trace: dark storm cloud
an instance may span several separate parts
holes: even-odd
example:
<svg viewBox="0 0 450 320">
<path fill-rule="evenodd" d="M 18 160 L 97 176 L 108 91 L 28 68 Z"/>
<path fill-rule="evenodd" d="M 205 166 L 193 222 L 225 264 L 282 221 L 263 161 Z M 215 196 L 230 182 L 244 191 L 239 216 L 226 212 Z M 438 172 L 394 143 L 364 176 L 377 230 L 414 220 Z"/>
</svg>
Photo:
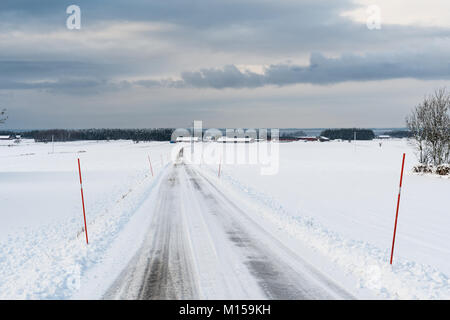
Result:
<svg viewBox="0 0 450 320">
<path fill-rule="evenodd" d="M 249 71 L 242 71 L 232 64 L 221 68 L 204 69 L 193 72 L 183 72 L 181 76 L 182 80 L 174 81 L 166 80 L 160 81 L 152 80 L 135 82 L 136 84 L 145 86 L 211 88 L 219 89 L 230 88 L 253 88 L 268 85 L 282 86 L 301 83 L 306 83 L 323 85 L 349 81 L 367 81 L 405 78 L 424 79 L 450 79 L 450 54 L 422 54 L 406 53 L 393 55 L 389 54 L 372 54 L 363 56 L 350 54 L 335 58 L 329 58 L 318 53 L 311 55 L 309 66 L 302 66 L 287 64 L 272 65 L 266 68 L 264 74 L 256 73 Z"/>
<path fill-rule="evenodd" d="M 401 44 L 410 39 L 423 39 L 442 36 L 450 36 L 448 29 L 392 26 L 385 26 L 382 32 L 368 32 L 365 24 L 355 23 L 339 15 L 343 11 L 358 7 L 350 0 L 331 1 L 324 0 L 281 1 L 265 0 L 139 0 L 112 0 L 106 1 L 80 0 L 74 2 L 81 7 L 83 28 L 94 28 L 103 21 L 152 22 L 170 23 L 179 27 L 172 30 L 161 31 L 160 36 L 172 41 L 181 47 L 185 45 L 193 45 L 214 50 L 235 52 L 236 51 L 260 52 L 264 53 L 279 52 L 290 54 L 308 51 L 319 51 L 332 49 L 351 51 L 357 46 L 364 48 L 386 46 L 390 43 Z M 0 23 L 10 22 L 16 28 L 30 25 L 34 28 L 44 28 L 48 30 L 63 29 L 66 16 L 65 8 L 74 1 L 46 0 L 41 1 L 25 0 L 1 0 L 0 5 Z"/>
<path fill-rule="evenodd" d="M 100 72 L 105 72 L 109 68 L 100 64 L 89 63 L 76 61 L 56 61 L 10 60 L 2 60 L 0 63 L 0 77 L 6 79 L 28 79 L 32 80 L 41 78 L 42 79 L 57 76 L 87 76 Z"/>
<path fill-rule="evenodd" d="M 3 28 L 8 30 L 25 29 L 30 26 L 35 30 L 47 31 L 64 28 L 66 15 L 65 11 L 68 5 L 75 3 L 81 7 L 83 29 L 93 28 L 105 21 L 140 22 L 154 22 L 169 23 L 179 27 L 173 30 L 161 32 L 161 36 L 174 42 L 180 46 L 191 45 L 223 51 L 239 51 L 257 52 L 263 50 L 263 52 L 297 50 L 312 42 L 316 43 L 313 50 L 323 48 L 322 44 L 328 40 L 336 39 L 335 43 L 348 42 L 350 30 L 354 41 L 363 40 L 367 42 L 372 40 L 364 40 L 364 32 L 355 32 L 354 25 L 338 15 L 341 11 L 356 7 L 350 0 L 335 1 L 315 0 L 291 1 L 256 0 L 143 0 L 116 0 L 102 1 L 84 0 L 72 1 L 50 0 L 35 1 L 31 0 L 1 0 L 0 5 L 0 25 L 4 24 Z M 317 35 L 312 35 L 312 30 Z"/>
<path fill-rule="evenodd" d="M 265 75 L 241 71 L 232 65 L 233 61 L 223 63 L 215 68 L 190 71 L 188 65 L 178 71 L 182 80 L 143 80 L 132 83 L 147 87 L 243 88 L 300 83 L 325 84 L 346 81 L 360 81 L 410 77 L 419 79 L 446 78 L 448 74 L 448 60 L 446 55 L 437 57 L 426 52 L 424 57 L 409 55 L 396 56 L 397 47 L 406 41 L 409 46 L 431 39 L 450 36 L 449 29 L 391 26 L 386 26 L 381 32 L 371 32 L 362 24 L 356 24 L 338 15 L 342 10 L 356 7 L 351 1 L 330 1 L 316 0 L 298 1 L 230 0 L 226 1 L 204 0 L 103 1 L 81 0 L 76 2 L 82 9 L 83 28 L 87 30 L 104 20 L 158 22 L 175 24 L 177 28 L 153 32 L 159 37 L 177 47 L 181 56 L 185 47 L 192 47 L 219 52 L 244 52 L 269 57 L 275 53 L 294 57 L 298 54 L 307 54 L 312 51 L 325 52 L 332 50 L 345 52 L 379 50 L 383 45 L 389 53 L 385 55 L 345 55 L 337 59 L 329 59 L 320 54 L 312 54 L 310 66 L 298 66 L 287 64 L 275 64 L 267 68 Z M 0 52 L 0 89 L 35 89 L 44 88 L 65 91 L 71 84 L 78 89 L 96 87 L 107 90 L 127 87 L 132 84 L 123 79 L 131 74 L 145 78 L 149 70 L 161 70 L 171 65 L 169 60 L 156 61 L 137 59 L 128 51 L 115 56 L 111 53 L 120 52 L 120 47 L 112 52 L 93 48 L 73 48 L 83 61 L 71 61 L 67 54 L 49 53 L 36 59 L 30 46 L 28 54 L 21 45 L 20 52 L 10 47 Z M 3 0 L 0 4 L 0 23 L 9 23 L 9 28 L 19 27 L 31 30 L 35 28 L 64 28 L 65 8 L 73 2 L 56 0 L 29 1 Z M 145 30 L 138 40 L 146 42 Z M 14 60 L 14 56 L 27 57 L 28 59 Z"/>
<path fill-rule="evenodd" d="M 419 79 L 438 78 L 448 78 L 448 60 L 446 56 L 435 56 L 433 52 L 425 52 L 423 57 L 416 55 L 395 55 L 401 45 L 414 46 L 427 40 L 450 36 L 449 29 L 391 26 L 384 26 L 381 32 L 371 32 L 362 24 L 357 24 L 339 15 L 343 10 L 356 8 L 352 1 L 333 1 L 315 0 L 297 1 L 235 0 L 220 1 L 212 0 L 139 0 L 129 1 L 115 0 L 105 1 L 80 0 L 75 3 L 82 8 L 83 30 L 97 30 L 94 26 L 102 21 L 133 21 L 170 23 L 178 27 L 172 29 L 157 31 L 153 34 L 176 47 L 179 55 L 183 55 L 184 48 L 191 47 L 218 52 L 245 53 L 269 57 L 275 54 L 292 57 L 318 52 L 338 51 L 343 52 L 380 50 L 386 47 L 387 55 L 345 55 L 337 59 L 329 59 L 320 54 L 312 54 L 310 66 L 299 66 L 288 64 L 275 64 L 267 68 L 265 75 L 241 71 L 232 65 L 233 61 L 222 63 L 215 68 L 187 71 L 191 68 L 185 65 L 178 72 L 182 80 L 145 80 L 129 83 L 125 79 L 129 74 L 145 78 L 151 70 L 163 70 L 171 65 L 170 60 L 146 60 L 136 58 L 130 48 L 115 48 L 111 53 L 102 48 L 93 46 L 74 48 L 74 54 L 78 54 L 82 61 L 71 61 L 68 53 L 48 53 L 35 59 L 32 48 L 24 52 L 24 43 L 17 51 L 9 46 L 0 52 L 0 89 L 31 89 L 46 88 L 56 90 L 66 90 L 73 81 L 73 87 L 106 89 L 127 87 L 132 84 L 151 87 L 246 88 L 258 87 L 266 85 L 284 85 L 298 83 L 326 84 L 347 81 L 363 81 L 410 77 Z M 49 0 L 34 1 L 14 0 L 2 0 L 0 4 L 0 23 L 7 24 L 9 29 L 16 27 L 24 30 L 60 28 L 64 29 L 65 9 L 73 1 Z M 145 42 L 147 34 L 143 31 L 138 41 Z M 15 56 L 26 57 L 21 60 L 14 60 Z M 114 85 L 118 81 L 126 85 Z M 126 49 L 122 55 L 116 53 Z"/>
<path fill-rule="evenodd" d="M 117 70 L 106 64 L 94 63 L 88 63 L 76 61 L 31 61 L 7 60 L 5 61 L 0 61 L 0 89 L 7 90 L 46 90 L 52 92 L 72 93 L 77 94 L 83 93 L 90 94 L 117 89 L 121 89 L 129 85 L 125 82 L 113 83 L 107 77 L 113 75 Z"/>
<path fill-rule="evenodd" d="M 87 19 L 104 20 L 111 20 L 118 19 L 132 21 L 155 21 L 170 22 L 186 26 L 196 26 L 201 27 L 217 25 L 227 25 L 252 21 L 266 22 L 272 19 L 295 14 L 299 21 L 306 19 L 313 20 L 331 16 L 330 11 L 335 11 L 351 8 L 355 6 L 348 0 L 330 2 L 325 0 L 280 1 L 264 0 L 229 0 L 225 1 L 217 0 L 110 0 L 106 1 L 84 0 L 71 1 L 63 0 L 1 0 L 0 5 L 0 13 L 10 12 L 25 16 L 37 16 L 48 19 L 50 17 L 60 15 L 69 5 L 74 4 L 80 6 Z"/>
<path fill-rule="evenodd" d="M 198 72 L 186 72 L 182 73 L 182 78 L 185 85 L 195 87 L 210 87 L 218 89 L 223 88 L 231 88 L 254 87 L 263 86 L 265 83 L 264 78 L 266 77 L 250 72 L 242 72 L 232 64 L 221 69 L 204 69 Z"/>
<path fill-rule="evenodd" d="M 450 79 L 450 55 L 445 52 L 437 53 L 408 53 L 404 52 L 396 54 L 375 54 L 361 55 L 347 54 L 337 58 L 328 58 L 321 54 L 317 53 L 312 54 L 309 65 L 305 66 L 286 64 L 277 64 L 266 67 L 263 74 L 249 71 L 242 71 L 234 65 L 228 65 L 222 68 L 213 68 L 182 72 L 181 80 L 163 79 L 152 79 L 133 81 L 122 81 L 118 82 L 91 77 L 93 69 L 102 70 L 96 66 L 75 62 L 36 62 L 0 61 L 0 89 L 48 89 L 70 93 L 79 93 L 86 89 L 88 93 L 97 92 L 101 90 L 116 90 L 128 88 L 135 85 L 151 88 L 163 87 L 178 88 L 212 88 L 216 89 L 233 88 L 254 88 L 268 85 L 281 86 L 303 83 L 322 85 L 351 81 L 367 81 L 409 78 L 426 80 L 431 79 Z M 58 75 L 54 81 L 18 81 L 19 78 L 34 79 L 54 77 Z"/>
<path fill-rule="evenodd" d="M 428 53 L 424 54 L 406 53 L 401 53 L 397 54 L 370 54 L 362 56 L 351 54 L 344 55 L 338 58 L 327 58 L 320 54 L 312 54 L 309 66 L 305 67 L 286 65 L 276 65 L 270 66 L 264 76 L 265 83 L 279 85 L 298 83 L 327 84 L 348 81 L 360 81 L 381 80 L 401 78 L 430 79 L 450 79 L 450 55 L 443 53 Z"/>
</svg>

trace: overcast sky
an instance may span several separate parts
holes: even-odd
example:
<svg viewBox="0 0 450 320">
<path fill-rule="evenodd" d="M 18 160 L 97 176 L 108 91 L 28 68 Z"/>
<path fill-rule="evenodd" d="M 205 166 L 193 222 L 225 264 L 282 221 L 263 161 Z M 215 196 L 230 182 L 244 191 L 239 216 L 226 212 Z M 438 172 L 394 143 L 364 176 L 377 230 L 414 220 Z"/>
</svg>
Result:
<svg viewBox="0 0 450 320">
<path fill-rule="evenodd" d="M 187 127 L 193 119 L 204 120 L 204 127 L 403 127 L 405 115 L 427 94 L 437 88 L 449 86 L 450 70 L 450 0 L 271 0 L 121 0 L 96 1 L 92 0 L 0 0 L 0 108 L 8 108 L 9 119 L 0 129 L 122 127 Z M 66 26 L 66 7 L 76 3 L 81 9 L 81 30 L 69 30 Z M 367 8 L 375 4 L 380 10 L 380 29 L 368 28 L 376 12 Z"/>
</svg>

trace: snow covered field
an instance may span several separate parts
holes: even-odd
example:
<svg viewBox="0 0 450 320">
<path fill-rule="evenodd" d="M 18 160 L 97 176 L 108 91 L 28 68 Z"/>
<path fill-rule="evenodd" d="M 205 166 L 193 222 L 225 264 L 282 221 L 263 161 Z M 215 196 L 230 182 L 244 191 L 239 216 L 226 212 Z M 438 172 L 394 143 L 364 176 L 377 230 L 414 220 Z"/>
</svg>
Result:
<svg viewBox="0 0 450 320">
<path fill-rule="evenodd" d="M 298 142 L 281 144 L 279 173 L 275 175 L 261 175 L 258 166 L 222 164 L 221 173 L 222 182 L 270 208 L 273 213 L 268 213 L 265 217 L 331 259 L 346 271 L 357 278 L 361 287 L 369 288 L 381 298 L 450 299 L 450 199 L 450 180 L 446 178 L 412 174 L 412 168 L 417 162 L 412 149 L 405 140 L 383 141 L 381 148 L 378 141 L 338 142 Z M 389 261 L 402 156 L 406 152 L 406 160 L 393 267 L 389 266 Z M 211 172 L 217 172 L 217 166 L 210 166 Z"/>
<path fill-rule="evenodd" d="M 0 298 L 38 299 L 47 298 L 68 298 L 80 288 L 80 281 L 88 270 L 100 262 L 110 248 L 112 241 L 121 233 L 134 215 L 141 202 L 150 194 L 161 170 L 161 155 L 166 166 L 169 153 L 169 143 L 144 143 L 134 144 L 129 141 L 56 143 L 53 154 L 51 144 L 36 143 L 24 140 L 19 146 L 7 147 L 7 141 L 1 142 L 0 151 L 0 201 L 1 205 L 0 242 Z M 82 230 L 83 220 L 77 162 L 78 156 L 81 162 L 88 229 L 90 243 L 87 250 Z M 147 155 L 151 156 L 155 178 L 151 178 Z"/>
<path fill-rule="evenodd" d="M 374 298 L 399 298 L 450 299 L 450 221 L 449 208 L 450 180 L 437 177 L 412 175 L 411 168 L 416 162 L 412 149 L 402 140 L 390 140 L 379 146 L 377 141 L 351 143 L 345 142 L 297 142 L 280 144 L 280 165 L 278 175 L 261 175 L 259 166 L 222 164 L 221 177 L 217 178 L 217 165 L 193 165 L 225 193 L 254 208 L 256 216 L 283 239 L 308 257 L 309 261 L 323 271 L 329 271 L 352 292 L 370 291 Z M 51 145 L 24 141 L 19 146 L 7 147 L 5 142 L 0 142 L 0 298 L 39 299 L 100 298 L 138 250 L 145 237 L 162 178 L 171 167 L 168 156 L 174 146 L 166 142 L 133 144 L 129 141 L 56 143 L 54 154 Z M 402 152 L 406 152 L 406 165 L 393 268 L 389 264 L 389 259 Z M 90 244 L 86 247 L 82 230 L 83 223 L 76 158 L 81 158 Z M 155 177 L 150 175 L 148 154 L 152 160 Z M 345 277 L 333 269 L 341 270 Z"/>
</svg>

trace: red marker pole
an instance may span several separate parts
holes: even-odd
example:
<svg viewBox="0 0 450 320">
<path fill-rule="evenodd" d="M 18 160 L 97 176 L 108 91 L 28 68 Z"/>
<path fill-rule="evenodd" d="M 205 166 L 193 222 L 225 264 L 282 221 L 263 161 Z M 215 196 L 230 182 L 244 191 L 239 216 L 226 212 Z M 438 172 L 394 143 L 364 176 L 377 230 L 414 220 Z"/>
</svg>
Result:
<svg viewBox="0 0 450 320">
<path fill-rule="evenodd" d="M 86 219 L 85 210 L 84 198 L 82 182 L 81 169 L 80 164 L 80 160 L 78 157 L 78 164 L 80 183 L 81 190 L 81 194 L 83 213 L 84 221 L 86 240 L 87 245 L 88 243 L 88 236 Z"/>
<path fill-rule="evenodd" d="M 403 175 L 405 159 L 405 153 L 403 153 L 402 165 L 400 179 L 400 183 L 399 188 L 397 205 L 396 210 L 395 224 L 394 229 L 392 247 L 391 252 L 390 263 L 392 266 L 394 248 L 395 242 L 396 233 L 398 217 L 399 208 L 401 192 Z"/>
<path fill-rule="evenodd" d="M 151 162 L 150 156 L 148 156 L 148 158 L 150 166 L 152 177 L 154 176 Z"/>
</svg>

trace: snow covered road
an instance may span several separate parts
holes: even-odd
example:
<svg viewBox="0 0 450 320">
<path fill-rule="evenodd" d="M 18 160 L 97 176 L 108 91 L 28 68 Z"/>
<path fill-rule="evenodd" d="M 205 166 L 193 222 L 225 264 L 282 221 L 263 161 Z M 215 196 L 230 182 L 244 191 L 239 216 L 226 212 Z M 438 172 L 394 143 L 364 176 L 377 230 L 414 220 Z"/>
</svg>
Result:
<svg viewBox="0 0 450 320">
<path fill-rule="evenodd" d="M 154 212 L 149 212 L 152 218 L 148 232 L 141 248 L 103 297 L 107 299 L 353 299 L 350 294 L 312 266 L 259 223 L 249 208 L 235 202 L 215 184 L 201 168 L 180 161 L 167 170 L 160 187 Z"/>
</svg>

